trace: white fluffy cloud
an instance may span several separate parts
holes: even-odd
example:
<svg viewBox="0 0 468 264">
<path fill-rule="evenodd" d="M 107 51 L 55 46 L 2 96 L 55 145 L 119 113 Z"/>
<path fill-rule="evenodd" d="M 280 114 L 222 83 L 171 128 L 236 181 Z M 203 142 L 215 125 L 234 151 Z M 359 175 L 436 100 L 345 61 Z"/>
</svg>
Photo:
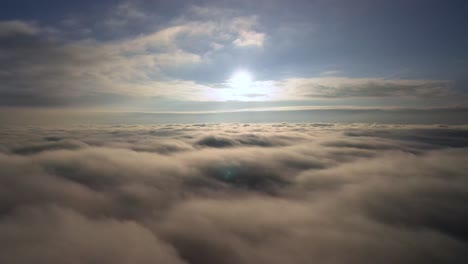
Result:
<svg viewBox="0 0 468 264">
<path fill-rule="evenodd" d="M 43 263 L 65 262 L 80 263 L 155 263 L 310 263 L 311 259 L 323 263 L 361 263 L 367 261 L 383 263 L 465 263 L 468 236 L 466 224 L 467 180 L 466 175 L 467 127 L 311 124 L 196 124 L 192 125 L 129 126 L 91 126 L 48 128 L 32 127 L 2 128 L 0 160 L 0 259 L 3 263 L 34 262 Z"/>
</svg>

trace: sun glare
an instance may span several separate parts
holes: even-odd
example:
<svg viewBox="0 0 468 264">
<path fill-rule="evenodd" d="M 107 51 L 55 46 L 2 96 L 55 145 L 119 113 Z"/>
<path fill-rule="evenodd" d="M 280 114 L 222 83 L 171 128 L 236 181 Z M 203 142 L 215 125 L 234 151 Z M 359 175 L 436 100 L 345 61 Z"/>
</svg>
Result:
<svg viewBox="0 0 468 264">
<path fill-rule="evenodd" d="M 249 72 L 245 71 L 239 71 L 235 73 L 234 73 L 230 79 L 229 78 L 229 83 L 231 87 L 237 89 L 248 90 L 252 84 L 253 83 L 253 79 L 251 74 Z"/>
<path fill-rule="evenodd" d="M 264 81 L 259 81 L 254 79 L 254 75 L 250 72 L 245 70 L 238 70 L 232 74 L 230 78 L 226 82 L 228 89 L 217 89 L 211 94 L 218 100 L 227 100 L 250 101 L 264 101 L 270 99 L 274 96 L 274 88 L 270 82 Z"/>
</svg>

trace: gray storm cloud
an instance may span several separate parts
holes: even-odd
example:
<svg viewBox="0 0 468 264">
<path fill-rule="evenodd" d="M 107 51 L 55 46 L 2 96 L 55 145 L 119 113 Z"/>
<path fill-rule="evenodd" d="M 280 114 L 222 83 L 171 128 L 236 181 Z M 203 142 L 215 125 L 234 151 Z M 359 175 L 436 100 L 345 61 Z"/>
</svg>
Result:
<svg viewBox="0 0 468 264">
<path fill-rule="evenodd" d="M 49 128 L 33 127 L 2 128 L 0 142 L 0 263 L 285 263 L 464 263 L 468 255 L 467 203 L 468 199 L 467 157 L 468 133 L 466 126 L 419 126 L 304 124 L 201 124 L 197 125 L 121 126 L 88 126 Z"/>
</svg>

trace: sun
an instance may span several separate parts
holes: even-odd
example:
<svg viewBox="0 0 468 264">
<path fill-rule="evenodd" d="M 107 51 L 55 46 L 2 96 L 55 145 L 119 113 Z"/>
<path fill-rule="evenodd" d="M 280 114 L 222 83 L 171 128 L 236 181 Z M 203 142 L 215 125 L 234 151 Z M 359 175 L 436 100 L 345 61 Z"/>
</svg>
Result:
<svg viewBox="0 0 468 264">
<path fill-rule="evenodd" d="M 249 89 L 253 82 L 253 78 L 251 74 L 247 71 L 238 71 L 233 74 L 229 80 L 229 85 L 233 88 L 237 89 L 244 90 L 244 91 Z"/>
<path fill-rule="evenodd" d="M 269 99 L 273 96 L 274 88 L 269 81 L 263 81 L 255 80 L 254 76 L 251 72 L 244 69 L 239 69 L 232 74 L 230 78 L 226 80 L 224 84 L 226 89 L 215 89 L 212 93 L 213 97 L 218 100 L 225 101 L 231 100 L 236 101 L 264 101 Z"/>
</svg>

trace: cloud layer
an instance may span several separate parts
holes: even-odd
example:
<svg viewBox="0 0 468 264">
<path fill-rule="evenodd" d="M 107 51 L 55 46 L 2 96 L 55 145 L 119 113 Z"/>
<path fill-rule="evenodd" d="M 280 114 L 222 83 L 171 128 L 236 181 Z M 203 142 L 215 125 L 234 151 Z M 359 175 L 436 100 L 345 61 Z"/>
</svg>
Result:
<svg viewBox="0 0 468 264">
<path fill-rule="evenodd" d="M 468 181 L 467 177 L 468 131 L 466 127 L 356 125 L 318 124 L 208 124 L 141 126 L 87 126 L 50 128 L 32 127 L 2 128 L 0 141 L 0 263 L 308 263 L 312 262 L 329 263 L 464 263 L 468 255 L 468 230 L 467 223 Z"/>
</svg>

